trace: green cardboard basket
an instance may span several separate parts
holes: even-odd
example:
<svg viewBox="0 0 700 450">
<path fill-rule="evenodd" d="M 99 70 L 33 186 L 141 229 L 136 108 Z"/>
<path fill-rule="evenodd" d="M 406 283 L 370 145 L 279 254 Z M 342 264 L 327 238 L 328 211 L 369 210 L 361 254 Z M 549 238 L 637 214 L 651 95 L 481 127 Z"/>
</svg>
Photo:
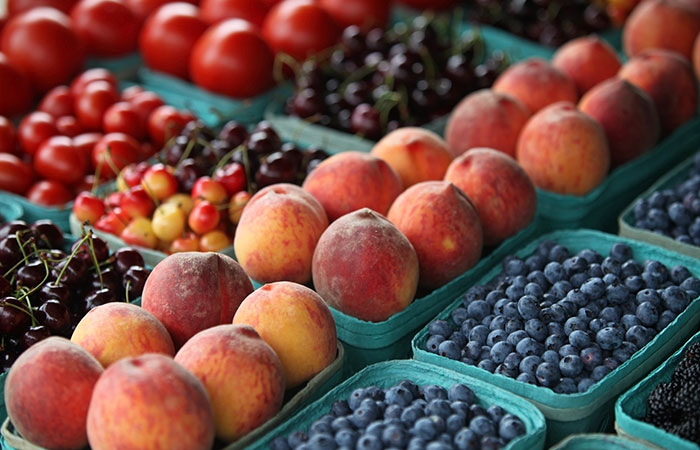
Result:
<svg viewBox="0 0 700 450">
<path fill-rule="evenodd" d="M 655 450 L 659 447 L 650 447 L 638 441 L 624 437 L 611 434 L 579 434 L 570 436 L 558 444 L 550 448 L 550 450 L 590 450 L 594 449 L 599 450 Z"/>
<path fill-rule="evenodd" d="M 619 214 L 639 193 L 643 191 L 660 176 L 700 147 L 700 116 L 696 116 L 660 142 L 649 152 L 613 170 L 601 184 L 585 196 L 562 195 L 537 188 L 538 208 L 550 230 L 569 228 L 596 228 L 615 233 L 616 221 Z"/>
<path fill-rule="evenodd" d="M 8 222 L 19 219 L 24 215 L 24 211 L 20 203 L 13 200 L 9 198 L 0 198 L 0 222 Z"/>
<path fill-rule="evenodd" d="M 46 207 L 35 204 L 29 201 L 26 197 L 6 191 L 0 191 L 0 202 L 17 205 L 21 208 L 23 212 L 22 219 L 29 223 L 43 219 L 51 219 L 63 232 L 68 232 L 70 228 L 69 223 L 69 217 L 72 210 L 73 202 L 69 202 L 64 205 L 56 207 Z"/>
<path fill-rule="evenodd" d="M 85 67 L 86 69 L 97 68 L 104 68 L 108 70 L 120 81 L 135 80 L 139 69 L 143 64 L 141 56 L 139 52 L 134 52 L 124 56 L 115 58 L 91 58 L 86 61 Z"/>
<path fill-rule="evenodd" d="M 472 389 L 481 405 L 499 405 L 509 412 L 518 416 L 526 426 L 526 434 L 510 442 L 503 450 L 538 450 L 543 448 L 545 436 L 545 421 L 540 412 L 527 402 L 522 400 L 495 386 L 455 372 L 411 360 L 395 360 L 369 366 L 328 393 L 319 400 L 299 412 L 284 424 L 268 433 L 268 434 L 249 448 L 253 450 L 268 448 L 271 441 L 279 436 L 285 436 L 296 430 L 307 429 L 318 418 L 329 411 L 333 401 L 348 398 L 354 389 L 374 385 L 383 388 L 388 388 L 403 380 L 408 379 L 420 385 L 435 384 L 448 387 L 456 383 L 464 383 Z"/>
<path fill-rule="evenodd" d="M 660 383 L 669 381 L 675 369 L 682 359 L 688 347 L 695 343 L 700 342 L 700 333 L 693 336 L 687 343 L 662 364 L 641 381 L 631 388 L 618 399 L 615 405 L 615 428 L 620 435 L 633 437 L 642 440 L 649 445 L 678 450 L 700 450 L 700 445 L 677 436 L 643 421 L 647 408 L 647 400 L 649 395 Z"/>
<path fill-rule="evenodd" d="M 410 357 L 411 349 L 410 341 L 413 335 L 456 297 L 470 287 L 489 270 L 507 256 L 538 235 L 539 223 L 536 218 L 529 226 L 513 237 L 508 239 L 486 256 L 473 268 L 422 298 L 415 299 L 406 309 L 381 322 L 369 322 L 358 319 L 331 308 L 337 331 L 338 339 L 342 341 L 346 350 L 346 375 L 350 376 L 370 364 L 381 361 L 406 358 Z"/>
<path fill-rule="evenodd" d="M 680 253 L 696 258 L 700 258 L 700 247 L 680 242 L 669 237 L 636 227 L 636 221 L 634 213 L 634 207 L 637 201 L 648 197 L 655 191 L 674 187 L 683 182 L 693 165 L 695 155 L 693 155 L 677 166 L 657 181 L 650 187 L 631 202 L 627 208 L 621 213 L 618 219 L 619 229 L 619 234 L 624 237 L 646 242 Z"/>
<path fill-rule="evenodd" d="M 573 394 L 557 394 L 552 390 L 522 382 L 428 352 L 425 347 L 428 336 L 428 326 L 424 327 L 413 340 L 412 345 L 415 359 L 460 372 L 497 385 L 530 401 L 542 411 L 547 420 L 547 444 L 551 445 L 574 433 L 603 431 L 612 425 L 615 398 L 648 373 L 676 349 L 681 346 L 700 325 L 700 299 L 694 299 L 683 312 L 649 343 L 637 352 L 631 358 L 585 392 Z M 533 254 L 539 242 L 546 239 L 552 239 L 570 249 L 573 254 L 585 248 L 591 248 L 606 255 L 615 242 L 624 242 L 632 248 L 635 260 L 656 259 L 669 266 L 685 265 L 695 277 L 700 277 L 700 261 L 643 243 L 591 230 L 562 230 L 547 234 L 519 249 L 515 254 L 523 258 Z M 484 284 L 496 277 L 503 270 L 498 264 L 479 280 L 477 284 Z M 437 319 L 448 319 L 450 312 L 462 303 L 461 296 L 438 315 Z"/>
<path fill-rule="evenodd" d="M 278 103 L 283 104 L 292 92 L 291 83 L 283 83 L 253 98 L 240 100 L 208 91 L 182 79 L 143 67 L 138 72 L 139 83 L 145 89 L 155 92 L 167 103 L 177 108 L 190 110 L 208 126 L 216 128 L 222 125 L 227 121 L 233 119 L 246 124 L 253 124 L 263 119 L 267 108 L 270 103 Z"/>
</svg>

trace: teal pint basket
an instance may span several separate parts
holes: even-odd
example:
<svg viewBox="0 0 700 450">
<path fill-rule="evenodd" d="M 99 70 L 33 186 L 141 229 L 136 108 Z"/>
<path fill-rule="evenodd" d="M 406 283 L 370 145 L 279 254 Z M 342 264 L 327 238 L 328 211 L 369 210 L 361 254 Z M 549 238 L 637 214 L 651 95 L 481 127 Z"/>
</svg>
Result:
<svg viewBox="0 0 700 450">
<path fill-rule="evenodd" d="M 696 258 L 700 258 L 700 247 L 680 242 L 669 237 L 636 227 L 636 221 L 634 213 L 634 207 L 638 200 L 647 198 L 655 191 L 674 187 L 683 182 L 693 165 L 694 159 L 697 155 L 693 155 L 675 168 L 659 179 L 654 184 L 632 201 L 626 209 L 621 214 L 618 219 L 619 229 L 619 233 L 621 236 L 650 243 L 664 248 Z"/>
<path fill-rule="evenodd" d="M 658 450 L 658 447 L 650 447 L 638 441 L 611 434 L 580 434 L 570 436 L 558 444 L 550 448 L 550 450 L 645 450 Z"/>
<path fill-rule="evenodd" d="M 700 450 L 700 445 L 677 436 L 642 420 L 647 410 L 647 398 L 659 383 L 670 381 L 672 374 L 682 359 L 688 347 L 695 343 L 700 342 L 700 333 L 693 336 L 682 348 L 677 351 L 667 360 L 651 373 L 621 396 L 615 404 L 615 429 L 621 435 L 641 440 L 649 445 L 664 448 L 672 448 L 676 450 Z"/>
<path fill-rule="evenodd" d="M 594 432 L 603 431 L 612 426 L 614 403 L 618 396 L 648 373 L 688 339 L 700 326 L 700 299 L 695 298 L 684 311 L 649 343 L 634 354 L 631 358 L 585 392 L 573 394 L 558 394 L 547 388 L 532 385 L 501 375 L 491 373 L 486 370 L 428 352 L 426 346 L 428 327 L 424 327 L 413 340 L 412 345 L 415 359 L 462 373 L 499 386 L 530 401 L 542 411 L 547 420 L 547 444 L 551 445 L 574 433 Z M 585 248 L 591 248 L 602 254 L 607 254 L 614 243 L 623 241 L 632 248 L 635 260 L 656 259 L 668 266 L 685 265 L 695 277 L 700 277 L 700 261 L 643 243 L 591 230 L 562 230 L 547 234 L 519 249 L 515 254 L 523 258 L 533 254 L 540 240 L 551 239 L 569 248 L 572 253 L 577 253 Z M 495 278 L 501 271 L 501 265 L 496 265 L 476 283 L 484 284 Z M 438 315 L 437 319 L 448 319 L 451 312 L 463 301 L 458 297 L 452 304 Z"/>
<path fill-rule="evenodd" d="M 57 207 L 46 207 L 32 203 L 26 197 L 6 191 L 0 191 L 0 202 L 7 204 L 13 204 L 18 206 L 23 212 L 22 219 L 29 223 L 43 219 L 51 219 L 63 232 L 68 232 L 70 228 L 69 225 L 69 217 L 72 211 L 73 201 Z"/>
<path fill-rule="evenodd" d="M 143 64 L 141 56 L 139 52 L 134 52 L 123 56 L 115 58 L 91 58 L 86 61 L 86 69 L 97 68 L 104 68 L 108 70 L 120 81 L 131 81 L 136 79 L 139 69 Z"/>
<path fill-rule="evenodd" d="M 20 219 L 23 215 L 24 211 L 20 203 L 13 200 L 9 198 L 0 198 L 0 221 L 4 222 L 8 222 Z"/>
<path fill-rule="evenodd" d="M 470 387 L 477 396 L 479 404 L 488 406 L 496 404 L 519 417 L 526 426 L 526 434 L 510 442 L 504 450 L 538 450 L 543 448 L 545 436 L 545 421 L 540 412 L 529 403 L 495 386 L 458 373 L 415 361 L 405 360 L 396 360 L 376 364 L 366 368 L 329 392 L 319 400 L 302 410 L 281 426 L 273 430 L 249 448 L 253 450 L 266 449 L 272 440 L 279 436 L 285 436 L 296 430 L 308 429 L 312 422 L 329 411 L 333 401 L 348 398 L 354 389 L 374 385 L 383 388 L 387 388 L 407 379 L 420 385 L 435 384 L 448 387 L 456 383 L 463 383 Z"/>
<path fill-rule="evenodd" d="M 411 340 L 414 334 L 452 301 L 457 296 L 473 285 L 481 277 L 504 258 L 538 235 L 539 223 L 536 218 L 528 227 L 504 242 L 481 260 L 476 266 L 443 286 L 420 298 L 415 299 L 406 309 L 381 322 L 370 322 L 358 319 L 331 308 L 336 326 L 338 338 L 343 342 L 346 352 L 346 377 L 354 374 L 364 367 L 377 362 L 393 359 L 401 359 L 411 357 Z"/>
</svg>

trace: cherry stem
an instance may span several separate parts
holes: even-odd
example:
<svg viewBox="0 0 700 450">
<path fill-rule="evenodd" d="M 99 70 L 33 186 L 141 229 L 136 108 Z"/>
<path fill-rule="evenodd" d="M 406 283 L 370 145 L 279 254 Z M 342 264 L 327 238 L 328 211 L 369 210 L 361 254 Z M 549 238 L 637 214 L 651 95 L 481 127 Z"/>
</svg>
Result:
<svg viewBox="0 0 700 450">
<path fill-rule="evenodd" d="M 88 233 L 88 241 L 90 250 L 91 258 L 93 262 L 95 268 L 100 282 L 100 289 L 104 289 L 104 284 L 98 260 L 97 261 L 96 254 L 94 248 L 94 243 L 92 233 Z"/>
<path fill-rule="evenodd" d="M 234 153 L 240 150 L 241 152 L 244 147 L 244 144 L 240 144 L 240 145 L 236 147 L 222 156 L 219 161 L 214 167 L 212 171 L 212 175 L 214 173 L 219 169 L 226 165 L 232 157 Z"/>
<path fill-rule="evenodd" d="M 130 303 L 129 294 L 129 292 L 131 284 L 131 280 L 127 280 L 127 282 L 125 288 L 125 301 L 126 303 Z"/>
<path fill-rule="evenodd" d="M 105 153 L 105 157 L 102 161 L 106 161 L 109 166 L 116 176 L 119 174 L 120 170 L 116 165 L 113 160 L 111 156 L 111 147 L 107 146 Z"/>
<path fill-rule="evenodd" d="M 186 147 L 185 150 L 179 159 L 176 165 L 176 168 L 180 166 L 184 160 L 188 158 L 195 145 L 195 139 L 189 139 Z"/>
<path fill-rule="evenodd" d="M 93 183 L 91 189 L 91 194 L 95 196 L 97 196 L 97 189 L 99 185 L 99 182 L 102 168 L 104 160 L 100 160 L 97 166 L 95 171 Z"/>
<path fill-rule="evenodd" d="M 290 67 L 294 74 L 294 78 L 298 77 L 301 71 L 301 67 L 299 63 L 295 58 L 288 54 L 283 52 L 278 52 L 275 57 L 273 68 L 273 77 L 276 83 L 280 84 L 285 81 L 283 70 L 285 64 Z"/>
<path fill-rule="evenodd" d="M 72 251 L 70 255 L 65 259 L 65 263 L 58 275 L 56 281 L 57 284 L 61 282 L 61 279 L 65 272 L 70 261 L 74 258 L 78 251 L 80 247 L 88 238 L 88 236 L 84 236 L 75 247 Z"/>
</svg>

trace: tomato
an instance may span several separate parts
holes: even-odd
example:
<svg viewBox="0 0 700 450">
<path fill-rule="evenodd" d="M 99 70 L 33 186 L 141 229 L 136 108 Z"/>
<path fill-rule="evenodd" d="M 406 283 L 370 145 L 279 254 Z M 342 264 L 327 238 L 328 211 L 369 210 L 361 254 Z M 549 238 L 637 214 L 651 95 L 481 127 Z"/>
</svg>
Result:
<svg viewBox="0 0 700 450">
<path fill-rule="evenodd" d="M 0 190 L 12 192 L 21 195 L 25 194 L 33 182 L 34 174 L 30 165 L 24 162 L 14 155 L 6 153 L 0 153 Z"/>
<path fill-rule="evenodd" d="M 56 9 L 40 7 L 26 12 L 12 18 L 4 28 L 2 38 L 2 49 L 10 63 L 28 76 L 34 87 L 43 92 L 57 85 L 65 83 L 82 67 L 84 59 L 81 43 L 71 24 L 70 18 Z"/>
<path fill-rule="evenodd" d="M 63 116 L 68 116 L 73 115 L 73 97 L 69 87 L 65 85 L 61 85 L 53 88 L 45 94 L 39 105 L 38 110 L 48 113 L 57 118 Z"/>
<path fill-rule="evenodd" d="M 200 15 L 203 20 L 211 25 L 227 19 L 234 18 L 240 18 L 248 21 L 261 28 L 270 7 L 262 0 L 202 0 L 200 7 Z"/>
<path fill-rule="evenodd" d="M 152 112 L 164 104 L 163 100 L 156 94 L 150 91 L 146 91 L 137 95 L 130 100 L 130 102 L 135 108 L 144 121 L 147 121 Z"/>
<path fill-rule="evenodd" d="M 84 131 L 82 126 L 74 116 L 64 116 L 57 118 L 55 123 L 59 134 L 66 136 L 73 137 L 78 135 Z"/>
<path fill-rule="evenodd" d="M 86 159 L 89 170 L 94 170 L 95 168 L 92 164 L 92 157 L 93 149 L 97 143 L 103 136 L 103 134 L 98 132 L 89 132 L 87 133 L 83 133 L 73 137 L 73 145 L 79 152 L 83 154 Z"/>
<path fill-rule="evenodd" d="M 389 17 L 391 2 L 388 0 L 320 0 L 319 5 L 327 11 L 335 20 L 340 26 L 345 27 L 352 25 L 356 25 L 365 31 L 375 27 L 385 27 Z"/>
<path fill-rule="evenodd" d="M 209 90 L 238 98 L 252 97 L 265 91 L 273 85 L 273 75 L 274 55 L 255 26 L 241 19 L 229 19 L 209 28 L 195 44 L 190 60 L 190 75 L 195 83 Z"/>
<path fill-rule="evenodd" d="M 33 95 L 31 85 L 29 79 L 18 70 L 10 64 L 8 60 L 4 54 L 0 53 L 0 114 L 11 117 L 30 109 Z"/>
<path fill-rule="evenodd" d="M 8 0 L 7 5 L 9 16 L 13 16 L 37 7 L 51 7 L 57 9 L 66 14 L 68 14 L 77 1 L 78 0 Z"/>
<path fill-rule="evenodd" d="M 207 28 L 207 24 L 199 17 L 199 11 L 197 7 L 187 3 L 178 2 L 168 4 L 160 8 L 145 21 L 139 40 L 139 46 L 143 58 L 146 64 L 153 69 L 185 79 L 189 79 L 189 60 L 192 49 L 195 43 Z"/>
<path fill-rule="evenodd" d="M 93 81 L 86 86 L 81 94 L 75 98 L 74 108 L 77 118 L 86 130 L 101 130 L 103 122 L 103 117 L 106 111 L 115 103 L 119 100 L 119 95 L 114 86 L 105 81 Z"/>
<path fill-rule="evenodd" d="M 86 86 L 94 81 L 104 81 L 110 83 L 116 91 L 117 87 L 117 80 L 111 72 L 103 68 L 94 68 L 83 72 L 77 77 L 73 81 L 70 86 L 71 92 L 74 98 L 74 99 L 82 94 Z"/>
<path fill-rule="evenodd" d="M 34 156 L 34 168 L 37 173 L 47 179 L 59 182 L 66 185 L 70 185 L 76 183 L 81 180 L 86 171 L 87 161 L 81 151 L 74 147 L 72 139 L 66 136 L 54 136 L 43 143 L 39 148 Z"/>
<path fill-rule="evenodd" d="M 13 125 L 5 116 L 0 116 L 0 153 L 15 153 L 16 149 L 16 133 Z"/>
<path fill-rule="evenodd" d="M 103 128 L 106 133 L 115 132 L 122 132 L 131 136 L 138 140 L 142 140 L 145 136 L 146 132 L 146 124 L 137 110 L 131 103 L 125 102 L 117 102 L 110 107 L 105 113 L 103 117 Z"/>
<path fill-rule="evenodd" d="M 334 45 L 340 37 L 341 30 L 329 13 L 322 8 L 312 0 L 285 0 L 272 8 L 264 21 L 262 32 L 265 39 L 274 51 L 287 53 L 297 60 L 302 61 L 311 55 Z"/>
<path fill-rule="evenodd" d="M 110 179 L 115 177 L 122 168 L 129 164 L 137 161 L 139 153 L 139 142 L 124 133 L 108 133 L 101 138 L 94 146 L 92 154 L 92 159 L 93 167 L 100 169 L 100 175 Z"/>
<path fill-rule="evenodd" d="M 86 45 L 86 49 L 90 54 L 102 57 L 111 57 L 120 56 L 136 50 L 140 24 L 138 17 L 122 2 L 115 0 L 80 0 L 71 11 L 71 17 L 76 33 Z"/>
<path fill-rule="evenodd" d="M 26 116 L 20 123 L 18 129 L 18 135 L 20 146 L 26 154 L 33 155 L 43 141 L 58 134 L 58 131 L 55 124 L 55 119 L 50 115 L 44 112 L 36 111 Z"/>
<path fill-rule="evenodd" d="M 142 88 L 143 87 L 137 85 L 133 85 L 125 89 L 121 92 L 121 100 L 124 101 L 129 101 L 139 94 L 146 91 Z"/>
<path fill-rule="evenodd" d="M 457 4 L 457 0 L 398 0 L 398 2 L 411 7 L 421 10 L 441 10 L 448 9 L 453 7 Z"/>
<path fill-rule="evenodd" d="M 152 142 L 159 148 L 171 138 L 177 136 L 184 127 L 190 120 L 189 116 L 185 116 L 174 107 L 167 105 L 163 105 L 154 110 L 150 115 L 148 121 L 148 130 Z"/>
<path fill-rule="evenodd" d="M 152 15 L 157 10 L 162 6 L 171 2 L 173 0 L 124 0 L 126 4 L 142 22 Z M 191 4 L 197 4 L 199 0 L 181 0 Z"/>
<path fill-rule="evenodd" d="M 43 180 L 34 184 L 27 193 L 27 199 L 33 203 L 44 206 L 56 206 L 63 205 L 71 201 L 73 197 L 72 193 L 63 185 L 55 181 Z"/>
</svg>

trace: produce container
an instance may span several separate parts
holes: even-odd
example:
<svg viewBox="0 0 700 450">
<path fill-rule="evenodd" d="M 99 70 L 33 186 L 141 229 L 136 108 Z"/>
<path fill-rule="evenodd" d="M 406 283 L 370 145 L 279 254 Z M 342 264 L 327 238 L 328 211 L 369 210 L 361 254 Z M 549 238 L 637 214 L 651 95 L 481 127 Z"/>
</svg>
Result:
<svg viewBox="0 0 700 450">
<path fill-rule="evenodd" d="M 700 449 L 699 445 L 675 435 L 642 420 L 646 413 L 648 396 L 660 383 L 670 381 L 674 370 L 682 359 L 688 347 L 695 343 L 700 342 L 700 332 L 691 338 L 684 346 L 677 351 L 666 361 L 620 397 L 615 404 L 615 428 L 620 435 L 642 440 L 649 445 L 678 450 L 696 450 Z"/>
<path fill-rule="evenodd" d="M 86 61 L 85 67 L 86 69 L 97 68 L 104 68 L 108 70 L 120 81 L 124 81 L 135 80 L 137 76 L 139 68 L 142 67 L 143 63 L 141 56 L 139 52 L 134 52 L 118 58 L 91 58 Z"/>
<path fill-rule="evenodd" d="M 603 431 L 612 426 L 614 403 L 618 396 L 648 373 L 676 349 L 681 346 L 700 325 L 700 299 L 694 299 L 681 314 L 651 341 L 627 361 L 583 393 L 569 394 L 558 394 L 550 389 L 529 384 L 501 375 L 493 374 L 486 370 L 428 352 L 426 346 L 428 327 L 424 327 L 411 342 L 415 359 L 459 372 L 499 386 L 530 401 L 542 411 L 547 420 L 547 444 L 551 445 L 574 433 Z M 607 254 L 614 243 L 622 241 L 631 247 L 635 260 L 640 261 L 655 259 L 668 266 L 685 265 L 695 277 L 700 277 L 700 261 L 643 243 L 591 230 L 562 230 L 547 234 L 519 249 L 515 254 L 519 257 L 527 257 L 533 253 L 541 240 L 550 239 L 568 248 L 574 254 L 588 247 L 602 254 Z M 485 284 L 497 276 L 502 270 L 500 265 L 492 266 L 491 270 L 474 284 Z M 436 319 L 447 319 L 451 312 L 463 302 L 461 296 L 438 315 Z"/>
<path fill-rule="evenodd" d="M 634 213 L 634 207 L 639 200 L 647 198 L 655 191 L 674 187 L 683 182 L 693 165 L 695 155 L 693 155 L 655 182 L 650 187 L 631 202 L 618 218 L 619 232 L 621 236 L 645 242 L 696 258 L 700 258 L 700 247 L 684 243 L 663 235 L 647 230 L 635 227 L 636 221 Z"/>
<path fill-rule="evenodd" d="M 440 288 L 421 298 L 417 298 L 404 310 L 381 322 L 369 322 L 352 317 L 332 308 L 338 336 L 345 346 L 347 358 L 345 369 L 346 377 L 351 375 L 370 364 L 381 361 L 411 357 L 411 339 L 415 333 L 457 296 L 471 286 L 489 270 L 506 256 L 514 252 L 525 243 L 535 238 L 539 232 L 539 223 L 537 217 L 529 226 L 513 237 L 505 241 L 488 255 L 484 256 L 476 266 Z"/>
<path fill-rule="evenodd" d="M 24 215 L 24 211 L 20 203 L 13 200 L 9 198 L 0 198 L 0 221 L 4 222 L 8 222 L 20 219 Z"/>
<path fill-rule="evenodd" d="M 615 233 L 615 221 L 619 214 L 638 194 L 644 190 L 660 176 L 700 147 L 700 116 L 696 116 L 660 142 L 649 152 L 613 170 L 599 186 L 585 196 L 564 195 L 537 189 L 539 210 L 547 227 L 551 230 L 567 228 L 595 228 Z"/>
<path fill-rule="evenodd" d="M 293 392 L 288 392 L 281 410 L 272 418 L 265 423 L 234 443 L 224 447 L 224 450 L 235 450 L 248 448 L 256 441 L 260 439 L 269 432 L 279 426 L 293 414 L 300 409 L 309 405 L 321 397 L 327 392 L 339 384 L 342 379 L 342 368 L 344 360 L 344 350 L 342 344 L 338 342 L 338 349 L 336 358 L 331 364 L 301 387 Z M 22 438 L 13 427 L 8 417 L 2 425 L 0 442 L 3 450 L 45 450 L 41 447 L 35 446 Z"/>
<path fill-rule="evenodd" d="M 5 191 L 0 191 L 0 202 L 7 204 L 11 204 L 19 206 L 23 212 L 22 219 L 29 223 L 43 219 L 51 219 L 63 232 L 70 232 L 69 218 L 72 210 L 73 203 L 72 201 L 61 206 L 57 207 L 46 207 L 35 204 L 29 201 L 26 197 Z"/>
<path fill-rule="evenodd" d="M 270 103 L 283 103 L 292 94 L 292 86 L 288 83 L 281 84 L 253 98 L 240 100 L 211 92 L 176 77 L 142 67 L 138 72 L 138 78 L 141 86 L 145 89 L 157 93 L 165 103 L 180 109 L 187 109 L 192 112 L 208 126 L 216 128 L 222 125 L 227 121 L 233 119 L 243 123 L 250 124 L 255 123 L 263 119 L 267 108 Z"/>
<path fill-rule="evenodd" d="M 510 442 L 504 449 L 509 450 L 537 450 L 543 448 L 545 437 L 545 422 L 541 413 L 527 402 L 522 400 L 495 386 L 461 374 L 412 360 L 397 360 L 375 364 L 366 368 L 329 392 L 319 400 L 302 410 L 285 423 L 270 432 L 249 448 L 256 450 L 268 448 L 271 441 L 277 437 L 287 435 L 296 430 L 307 429 L 318 418 L 329 411 L 333 401 L 348 398 L 354 389 L 374 385 L 383 388 L 387 388 L 407 379 L 419 384 L 435 384 L 448 387 L 456 383 L 464 383 L 477 395 L 480 404 L 489 406 L 496 404 L 519 417 L 526 426 L 526 434 Z"/>
<path fill-rule="evenodd" d="M 558 444 L 550 448 L 550 450 L 587 450 L 591 449 L 602 450 L 658 450 L 658 447 L 651 447 L 635 440 L 611 434 L 581 434 L 570 436 Z"/>
</svg>

